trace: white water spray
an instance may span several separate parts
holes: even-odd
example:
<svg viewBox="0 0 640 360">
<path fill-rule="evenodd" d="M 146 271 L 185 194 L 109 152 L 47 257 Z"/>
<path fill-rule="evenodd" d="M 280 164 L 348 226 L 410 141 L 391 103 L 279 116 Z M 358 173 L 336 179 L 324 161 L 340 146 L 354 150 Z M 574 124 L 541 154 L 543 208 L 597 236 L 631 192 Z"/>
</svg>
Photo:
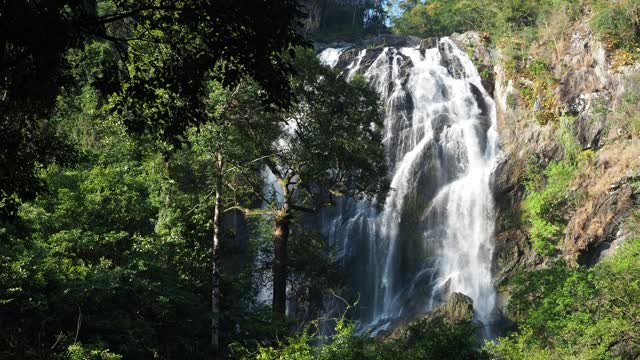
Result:
<svg viewBox="0 0 640 360">
<path fill-rule="evenodd" d="M 381 211 L 377 211 L 369 202 L 343 201 L 325 224 L 325 230 L 331 242 L 338 248 L 342 263 L 350 277 L 349 281 L 360 295 L 360 319 L 371 327 L 383 327 L 393 319 L 429 311 L 449 293 L 460 292 L 472 298 L 477 318 L 485 324 L 491 323 L 495 306 L 495 291 L 492 285 L 491 267 L 494 244 L 494 202 L 492 192 L 492 174 L 496 165 L 497 143 L 495 104 L 482 86 L 480 77 L 471 60 L 448 39 L 443 37 L 434 49 L 392 48 L 361 50 L 327 49 L 319 56 L 324 63 L 334 67 L 341 64 L 348 79 L 360 73 L 374 86 L 384 101 L 385 119 L 384 140 L 391 172 L 391 191 Z"/>
</svg>

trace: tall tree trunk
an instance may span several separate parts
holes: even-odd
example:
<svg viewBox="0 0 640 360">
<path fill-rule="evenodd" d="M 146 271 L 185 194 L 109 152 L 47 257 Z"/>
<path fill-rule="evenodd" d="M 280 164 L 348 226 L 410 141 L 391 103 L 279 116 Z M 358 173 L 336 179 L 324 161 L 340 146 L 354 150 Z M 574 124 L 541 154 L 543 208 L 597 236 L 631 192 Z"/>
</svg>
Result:
<svg viewBox="0 0 640 360">
<path fill-rule="evenodd" d="M 275 217 L 274 232 L 274 255 L 272 272 L 273 278 L 273 288 L 272 309 L 274 318 L 286 319 L 286 299 L 288 271 L 288 254 L 287 245 L 290 229 L 290 222 L 291 218 L 290 209 L 290 203 L 289 184 L 288 179 L 281 178 L 277 179 L 281 186 L 283 195 L 283 203 L 282 207 Z"/>
<path fill-rule="evenodd" d="M 212 266 L 212 281 L 211 306 L 212 317 L 211 322 L 211 348 L 214 355 L 217 355 L 220 349 L 219 339 L 220 325 L 220 299 L 221 295 L 220 284 L 220 275 L 218 267 L 221 226 L 221 218 L 222 192 L 224 164 L 222 156 L 222 149 L 218 147 L 216 155 L 216 163 L 215 200 L 213 226 Z"/>
<path fill-rule="evenodd" d="M 273 297 L 272 308 L 274 316 L 284 320 L 286 314 L 286 291 L 288 272 L 287 264 L 288 260 L 287 245 L 290 229 L 290 215 L 288 209 L 285 208 L 276 216 L 273 241 L 274 243 L 273 278 Z"/>
</svg>

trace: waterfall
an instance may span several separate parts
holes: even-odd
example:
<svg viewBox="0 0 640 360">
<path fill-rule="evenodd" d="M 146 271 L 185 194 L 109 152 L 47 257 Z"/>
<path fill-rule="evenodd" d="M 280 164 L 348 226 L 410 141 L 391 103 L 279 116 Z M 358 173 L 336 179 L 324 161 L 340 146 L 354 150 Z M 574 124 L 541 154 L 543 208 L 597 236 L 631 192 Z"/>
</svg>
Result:
<svg viewBox="0 0 640 360">
<path fill-rule="evenodd" d="M 491 323 L 496 299 L 491 272 L 495 221 L 492 176 L 496 163 L 498 138 L 496 128 L 495 104 L 482 86 L 481 79 L 472 61 L 449 38 L 442 38 L 434 48 L 325 49 L 320 55 L 321 61 L 342 70 L 347 77 L 364 76 L 380 94 L 384 103 L 384 143 L 391 172 L 391 191 L 387 199 L 376 199 L 384 204 L 379 211 L 368 201 L 342 200 L 336 209 L 323 214 L 323 229 L 332 245 L 336 247 L 350 284 L 359 296 L 359 318 L 369 328 L 384 328 L 394 319 L 427 312 L 444 300 L 449 293 L 460 292 L 473 299 L 476 318 L 485 324 Z"/>
</svg>

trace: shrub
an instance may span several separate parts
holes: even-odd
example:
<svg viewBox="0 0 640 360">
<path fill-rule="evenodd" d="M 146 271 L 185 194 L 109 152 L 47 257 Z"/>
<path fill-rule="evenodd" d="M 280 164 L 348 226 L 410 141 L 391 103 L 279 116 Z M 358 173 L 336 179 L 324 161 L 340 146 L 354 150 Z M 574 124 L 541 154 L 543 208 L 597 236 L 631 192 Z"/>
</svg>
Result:
<svg viewBox="0 0 640 360">
<path fill-rule="evenodd" d="M 538 59 L 531 61 L 528 66 L 528 70 L 535 76 L 541 76 L 549 71 L 550 68 L 548 63 L 543 59 Z"/>
<path fill-rule="evenodd" d="M 529 238 L 534 250 L 541 255 L 550 255 L 557 246 L 557 239 L 562 236 L 564 228 L 564 220 L 561 216 L 567 206 L 573 202 L 575 193 L 570 192 L 570 187 L 577 174 L 580 163 L 590 161 L 593 154 L 582 152 L 580 145 L 576 142 L 572 131 L 574 118 L 563 115 L 560 119 L 559 126 L 559 140 L 563 150 L 563 161 L 552 162 L 542 171 L 538 166 L 531 163 L 525 172 L 524 181 L 526 195 L 522 203 L 522 208 L 524 212 L 524 219 L 528 227 Z"/>
<path fill-rule="evenodd" d="M 634 51 L 640 44 L 640 0 L 596 0 L 593 5 L 593 10 L 592 25 L 595 31 L 603 40 L 611 50 L 620 49 L 624 49 L 628 51 Z"/>
<path fill-rule="evenodd" d="M 640 135 L 640 114 L 636 113 L 631 116 L 629 122 L 631 133 L 637 136 Z"/>
<path fill-rule="evenodd" d="M 112 353 L 108 349 L 103 349 L 103 345 L 94 346 L 90 346 L 86 347 L 79 343 L 72 344 L 68 348 L 68 359 L 73 360 L 121 360 L 123 356 Z"/>
<path fill-rule="evenodd" d="M 577 165 L 567 160 L 550 163 L 541 175 L 530 170 L 527 175 L 525 186 L 527 194 L 522 204 L 528 226 L 529 237 L 533 248 L 539 254 L 546 255 L 551 254 L 556 247 L 554 240 L 561 236 L 564 227 L 561 212 L 570 199 L 568 189 L 576 174 Z"/>
<path fill-rule="evenodd" d="M 519 323 L 519 331 L 505 338 L 486 344 L 486 348 L 494 358 L 506 360 L 525 359 L 605 359 L 622 358 L 636 359 L 640 353 L 640 269 L 640 240 L 630 239 L 618 250 L 616 255 L 601 262 L 591 269 L 582 268 L 570 269 L 561 262 L 557 262 L 545 269 L 522 273 L 511 281 L 513 289 L 507 311 Z"/>
<path fill-rule="evenodd" d="M 335 359 L 346 360 L 420 359 L 479 359 L 487 359 L 486 353 L 478 348 L 478 327 L 471 322 L 451 323 L 442 316 L 434 315 L 409 325 L 400 338 L 391 338 L 387 340 L 357 335 L 355 325 L 343 318 L 337 321 L 334 335 L 320 336 L 317 327 L 317 322 L 313 323 L 302 332 L 274 346 L 261 347 L 256 354 L 245 353 L 239 357 L 245 359 L 270 360 L 287 360 L 291 359 L 302 360 L 331 360 Z M 235 354 L 240 355 L 241 351 Z"/>
</svg>

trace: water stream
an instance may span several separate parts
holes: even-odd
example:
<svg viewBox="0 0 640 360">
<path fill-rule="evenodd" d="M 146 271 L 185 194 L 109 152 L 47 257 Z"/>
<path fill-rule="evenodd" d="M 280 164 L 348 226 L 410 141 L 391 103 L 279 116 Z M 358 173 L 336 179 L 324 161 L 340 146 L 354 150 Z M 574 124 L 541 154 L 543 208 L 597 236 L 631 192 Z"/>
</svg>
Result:
<svg viewBox="0 0 640 360">
<path fill-rule="evenodd" d="M 380 210 L 367 201 L 343 200 L 337 208 L 323 215 L 323 230 L 339 253 L 340 261 L 349 275 L 348 283 L 359 296 L 359 320 L 370 328 L 385 328 L 392 320 L 426 312 L 445 300 L 449 293 L 460 292 L 473 299 L 476 319 L 486 324 L 492 323 L 496 298 L 492 282 L 491 267 L 494 244 L 494 202 L 492 192 L 492 174 L 495 168 L 498 142 L 494 102 L 484 89 L 479 74 L 471 60 L 450 39 L 442 38 L 435 48 L 326 49 L 320 55 L 321 62 L 342 69 L 347 77 L 364 76 L 380 94 L 384 102 L 384 141 L 391 172 L 391 191 Z"/>
</svg>

